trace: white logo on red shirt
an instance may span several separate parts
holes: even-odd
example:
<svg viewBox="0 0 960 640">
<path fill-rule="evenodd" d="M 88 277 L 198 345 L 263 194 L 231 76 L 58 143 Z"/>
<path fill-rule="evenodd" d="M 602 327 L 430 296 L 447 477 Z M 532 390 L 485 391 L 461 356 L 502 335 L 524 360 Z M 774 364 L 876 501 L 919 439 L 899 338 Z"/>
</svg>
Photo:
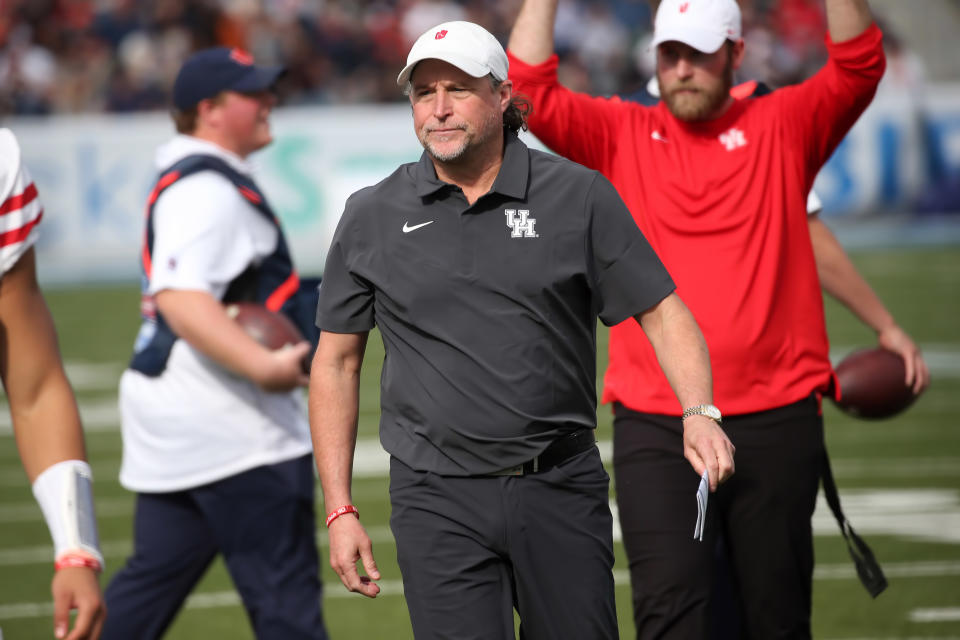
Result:
<svg viewBox="0 0 960 640">
<path fill-rule="evenodd" d="M 718 136 L 721 144 L 723 144 L 727 151 L 732 151 L 747 145 L 747 140 L 743 131 L 735 127 Z"/>
<path fill-rule="evenodd" d="M 669 143 L 669 140 L 664 136 L 657 130 L 654 130 L 651 134 L 651 139 L 664 143 Z"/>
</svg>

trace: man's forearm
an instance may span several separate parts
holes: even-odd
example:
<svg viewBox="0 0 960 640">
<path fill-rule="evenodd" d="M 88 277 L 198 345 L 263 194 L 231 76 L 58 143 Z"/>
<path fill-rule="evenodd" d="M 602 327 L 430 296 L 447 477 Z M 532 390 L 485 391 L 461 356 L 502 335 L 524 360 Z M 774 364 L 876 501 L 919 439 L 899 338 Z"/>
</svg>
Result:
<svg viewBox="0 0 960 640">
<path fill-rule="evenodd" d="M 266 350 L 252 339 L 241 327 L 228 316 L 222 303 L 207 292 L 198 290 L 163 290 L 156 295 L 158 307 L 175 334 L 185 340 L 193 347 L 226 369 L 252 380 L 257 380 L 258 373 L 264 369 L 264 359 L 267 354 Z"/>
<path fill-rule="evenodd" d="M 353 351 L 347 354 L 332 353 L 328 345 L 332 336 L 334 340 L 345 337 L 322 334 L 312 366 L 309 399 L 310 426 L 315 458 L 324 499 L 325 506 L 328 511 L 351 503 L 352 462 L 356 444 L 359 400 L 359 376 L 366 336 L 363 336 L 359 352 Z"/>
<path fill-rule="evenodd" d="M 509 39 L 508 48 L 512 54 L 521 60 L 529 64 L 539 64 L 547 60 L 554 53 L 554 29 L 558 0 L 525 0 L 519 13 Z"/>
<path fill-rule="evenodd" d="M 637 317 L 655 350 L 660 366 L 684 409 L 703 404 L 712 404 L 712 377 L 707 346 L 695 319 L 680 298 L 674 293 L 661 301 L 658 305 Z M 734 446 L 717 423 L 704 415 L 693 415 L 683 421 L 683 447 L 684 455 L 698 475 L 707 472 L 711 492 L 734 473 Z"/>
<path fill-rule="evenodd" d="M 702 334 L 694 318 L 677 294 L 670 294 L 655 309 L 637 317 L 653 347 L 661 367 L 683 408 L 712 403 L 712 377 L 708 350 Z"/>
<path fill-rule="evenodd" d="M 878 333 L 895 324 L 893 317 L 873 290 L 856 269 L 844 250 L 828 227 L 818 217 L 810 217 L 809 226 L 818 274 L 823 290 L 846 307 L 865 324 Z"/>
<path fill-rule="evenodd" d="M 867 0 L 825 0 L 828 31 L 833 41 L 837 43 L 852 39 L 865 31 L 874 20 Z"/>
<path fill-rule="evenodd" d="M 24 468 L 31 483 L 43 471 L 59 461 L 85 459 L 84 442 L 76 402 L 63 368 L 53 320 L 36 280 L 34 250 L 30 249 L 0 281 L 0 351 L 4 356 L 0 361 L 0 372 L 7 394 L 16 441 Z"/>
</svg>

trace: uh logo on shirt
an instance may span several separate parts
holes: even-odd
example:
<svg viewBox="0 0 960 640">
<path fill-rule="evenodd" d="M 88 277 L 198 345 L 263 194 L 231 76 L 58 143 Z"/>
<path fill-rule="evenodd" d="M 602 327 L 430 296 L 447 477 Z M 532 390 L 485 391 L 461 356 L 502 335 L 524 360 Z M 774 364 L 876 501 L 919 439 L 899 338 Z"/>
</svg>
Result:
<svg viewBox="0 0 960 640">
<path fill-rule="evenodd" d="M 734 127 L 721 134 L 718 138 L 727 151 L 733 151 L 747 145 L 747 140 L 744 131 Z"/>
<path fill-rule="evenodd" d="M 506 224 L 511 231 L 510 238 L 533 238 L 540 237 L 535 231 L 536 218 L 529 217 L 530 211 L 526 210 L 505 209 Z"/>
</svg>

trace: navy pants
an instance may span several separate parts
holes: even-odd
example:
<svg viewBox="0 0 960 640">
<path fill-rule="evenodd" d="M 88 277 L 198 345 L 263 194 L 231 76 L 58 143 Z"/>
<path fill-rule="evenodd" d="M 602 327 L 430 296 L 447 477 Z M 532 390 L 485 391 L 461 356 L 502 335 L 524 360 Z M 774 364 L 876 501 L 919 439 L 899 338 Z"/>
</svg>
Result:
<svg viewBox="0 0 960 640">
<path fill-rule="evenodd" d="M 617 405 L 614 424 L 614 470 L 621 527 L 630 568 L 637 639 L 702 640 L 708 638 L 809 639 L 813 564 L 812 517 L 819 485 L 823 447 L 823 426 L 817 399 L 813 397 L 773 410 L 724 418 L 722 425 L 736 448 L 736 474 L 710 496 L 703 543 L 692 539 L 697 511 L 694 497 L 700 479 L 682 454 L 682 428 L 679 418 L 634 412 Z M 726 584 L 716 591 L 717 582 Z"/>
<path fill-rule="evenodd" d="M 609 479 L 595 446 L 546 471 L 518 477 L 451 477 L 416 471 L 392 457 L 390 474 L 391 520 L 412 628 L 417 640 L 514 640 L 514 608 L 519 613 L 522 640 L 610 640 L 618 637 L 614 597 L 612 534 L 612 517 L 609 507 Z"/>
<path fill-rule="evenodd" d="M 102 636 L 102 640 L 147 640 L 161 637 L 189 594 L 219 551 L 222 555 L 244 605 L 257 638 L 283 640 L 323 640 L 327 638 L 320 609 L 321 589 L 315 534 L 314 497 L 314 478 L 311 456 L 256 468 L 195 489 L 169 493 L 138 493 L 134 525 L 134 551 L 124 567 L 115 575 L 104 594 L 109 613 Z"/>
</svg>

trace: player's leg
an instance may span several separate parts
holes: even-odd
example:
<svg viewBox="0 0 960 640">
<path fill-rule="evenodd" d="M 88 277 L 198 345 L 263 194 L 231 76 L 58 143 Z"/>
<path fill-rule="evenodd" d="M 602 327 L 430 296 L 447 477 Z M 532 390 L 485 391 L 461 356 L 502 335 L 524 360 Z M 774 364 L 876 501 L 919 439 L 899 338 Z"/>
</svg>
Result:
<svg viewBox="0 0 960 640">
<path fill-rule="evenodd" d="M 682 454 L 682 426 L 679 418 L 650 414 L 639 414 L 618 405 L 614 425 L 614 467 L 616 496 L 623 539 L 630 570 L 636 638 L 695 640 L 707 637 L 713 579 L 714 547 L 718 524 L 718 510 L 714 494 L 710 495 L 703 541 L 694 540 L 693 536 L 697 515 L 696 493 L 700 479 Z"/>
<path fill-rule="evenodd" d="M 503 508 L 500 490 L 501 478 L 454 478 L 416 471 L 391 457 L 390 490 L 392 508 L 390 522 L 397 545 L 398 559 L 413 630 L 417 640 L 514 640 L 512 572 L 505 558 Z"/>
<path fill-rule="evenodd" d="M 811 398 L 786 407 L 723 421 L 736 448 L 737 471 L 728 483 L 733 495 L 727 509 L 726 533 L 743 606 L 743 625 L 746 638 L 811 638 L 810 626 L 813 556 L 811 520 L 818 492 L 823 445 L 823 426 L 816 399 Z"/>
<path fill-rule="evenodd" d="M 613 573 L 612 517 L 609 506 L 609 479 L 596 448 L 570 458 L 553 469 L 528 476 L 508 479 L 504 486 L 508 542 L 515 575 L 517 602 L 523 639 L 528 640 L 602 640 L 618 638 Z"/>
<path fill-rule="evenodd" d="M 113 577 L 105 593 L 108 614 L 101 636 L 103 640 L 149 640 L 161 637 L 190 592 L 206 570 L 216 553 L 216 544 L 211 530 L 188 492 L 137 495 L 134 520 L 134 551 L 124 567 Z"/>
<path fill-rule="evenodd" d="M 314 478 L 312 458 L 308 455 L 290 461 L 258 467 L 198 489 L 197 498 L 216 534 L 220 550 L 249 616 L 257 638 L 261 640 L 322 640 L 327 638 L 321 611 L 321 594 L 314 508 Z"/>
</svg>

